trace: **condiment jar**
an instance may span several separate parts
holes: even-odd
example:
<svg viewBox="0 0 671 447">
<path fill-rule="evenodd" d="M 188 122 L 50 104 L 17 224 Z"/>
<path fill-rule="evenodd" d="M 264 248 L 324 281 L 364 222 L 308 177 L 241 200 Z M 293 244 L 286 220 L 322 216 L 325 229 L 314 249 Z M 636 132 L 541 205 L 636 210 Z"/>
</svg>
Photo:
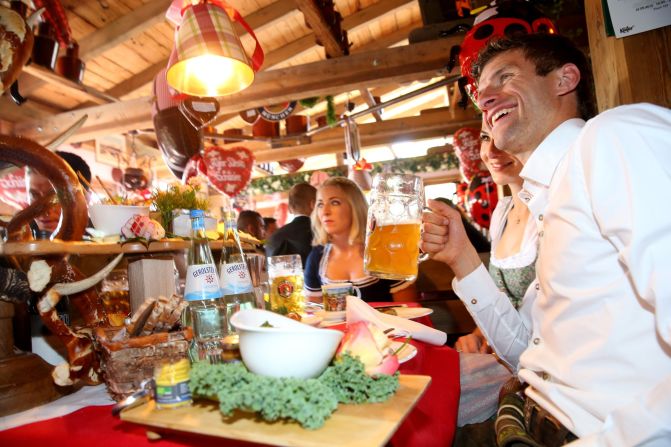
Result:
<svg viewBox="0 0 671 447">
<path fill-rule="evenodd" d="M 160 409 L 165 408 L 176 408 L 191 405 L 192 401 L 191 392 L 189 386 L 189 381 L 190 363 L 188 359 L 184 358 L 175 362 L 166 362 L 155 367 L 154 371 L 155 393 L 156 408 Z"/>
</svg>

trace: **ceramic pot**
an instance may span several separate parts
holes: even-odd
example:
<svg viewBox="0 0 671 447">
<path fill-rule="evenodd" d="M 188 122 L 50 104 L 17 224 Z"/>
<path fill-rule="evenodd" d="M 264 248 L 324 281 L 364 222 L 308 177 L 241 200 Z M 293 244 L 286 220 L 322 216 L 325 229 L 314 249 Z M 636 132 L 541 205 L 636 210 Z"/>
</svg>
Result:
<svg viewBox="0 0 671 447">
<path fill-rule="evenodd" d="M 78 44 L 74 43 L 71 43 L 66 50 L 66 55 L 62 56 L 58 58 L 55 71 L 65 77 L 77 83 L 81 83 L 83 78 L 85 67 L 85 63 L 78 57 Z"/>
</svg>

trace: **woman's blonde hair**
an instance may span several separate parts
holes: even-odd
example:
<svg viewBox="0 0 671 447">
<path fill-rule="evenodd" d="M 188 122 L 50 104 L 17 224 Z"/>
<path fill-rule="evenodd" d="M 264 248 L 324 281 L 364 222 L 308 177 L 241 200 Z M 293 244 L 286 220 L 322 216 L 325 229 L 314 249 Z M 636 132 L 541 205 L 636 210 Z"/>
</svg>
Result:
<svg viewBox="0 0 671 447">
<path fill-rule="evenodd" d="M 331 177 L 326 180 L 319 186 L 318 191 L 330 186 L 339 188 L 343 193 L 352 210 L 352 221 L 348 241 L 351 245 L 358 244 L 364 244 L 365 240 L 366 223 L 368 208 L 368 204 L 365 196 L 359 187 L 352 181 L 344 177 Z M 324 245 L 329 242 L 329 236 L 322 226 L 317 214 L 318 210 L 316 205 L 311 215 L 311 219 L 313 234 L 313 245 Z"/>
</svg>

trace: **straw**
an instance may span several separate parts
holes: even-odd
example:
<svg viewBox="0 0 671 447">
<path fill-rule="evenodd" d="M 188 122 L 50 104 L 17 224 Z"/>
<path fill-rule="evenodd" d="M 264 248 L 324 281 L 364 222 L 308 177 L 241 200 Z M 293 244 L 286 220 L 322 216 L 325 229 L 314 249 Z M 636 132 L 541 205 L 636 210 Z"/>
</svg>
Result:
<svg viewBox="0 0 671 447">
<path fill-rule="evenodd" d="M 119 205 L 118 201 L 114 198 L 105 186 L 104 184 L 98 175 L 95 176 L 95 177 L 109 198 L 112 203 L 116 205 Z"/>
</svg>

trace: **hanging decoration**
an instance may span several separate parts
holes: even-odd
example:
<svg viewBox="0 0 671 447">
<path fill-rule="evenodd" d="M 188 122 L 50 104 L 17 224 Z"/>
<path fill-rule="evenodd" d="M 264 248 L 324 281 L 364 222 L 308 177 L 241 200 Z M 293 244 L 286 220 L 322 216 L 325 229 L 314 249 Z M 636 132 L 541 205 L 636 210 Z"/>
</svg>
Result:
<svg viewBox="0 0 671 447">
<path fill-rule="evenodd" d="M 165 163 L 176 178 L 182 179 L 185 167 L 190 158 L 200 152 L 203 143 L 201 130 L 193 126 L 179 109 L 180 100 L 171 92 L 166 80 L 166 69 L 162 69 L 156 76 L 153 83 L 154 101 L 152 108 L 153 121 L 158 145 L 163 159 Z"/>
<path fill-rule="evenodd" d="M 346 117 L 344 125 L 345 137 L 345 141 L 346 151 L 348 159 L 354 162 L 358 162 L 360 157 L 361 144 L 360 140 L 360 136 L 358 126 L 354 120 L 349 117 Z"/>
<path fill-rule="evenodd" d="M 384 170 L 396 174 L 407 174 L 411 173 L 445 171 L 459 168 L 459 162 L 454 153 L 450 152 L 441 153 L 422 157 L 398 159 L 380 163 L 372 163 L 372 174 L 378 173 Z M 306 171 L 288 175 L 278 175 L 259 178 L 252 180 L 249 187 L 254 194 L 271 194 L 275 192 L 287 191 L 293 186 L 298 183 L 310 182 L 314 180 L 312 175 L 347 176 L 347 169 L 345 165 L 316 171 Z"/>
<path fill-rule="evenodd" d="M 465 182 L 468 182 L 480 172 L 486 170 L 480 156 L 480 130 L 473 128 L 461 128 L 454 133 L 453 140 L 453 144 L 454 152 L 458 158 L 460 163 L 460 171 Z"/>
<path fill-rule="evenodd" d="M 325 181 L 329 178 L 330 178 L 330 175 L 326 172 L 320 170 L 318 171 L 313 171 L 309 178 L 309 184 L 314 187 L 317 188 Z"/>
<path fill-rule="evenodd" d="M 168 64 L 167 75 L 168 84 L 178 92 L 188 95 L 205 97 L 222 96 L 238 92 L 248 87 L 253 82 L 255 73 L 263 65 L 264 55 L 261 46 L 252 29 L 237 11 L 225 2 L 220 0 L 207 0 L 194 5 L 189 3 L 182 10 L 183 0 L 174 0 L 167 14 L 171 19 L 179 22 L 175 32 L 175 45 Z M 255 39 L 255 48 L 251 58 L 246 54 L 232 22 L 237 22 Z M 174 12 L 179 7 L 181 11 L 180 19 L 176 18 Z"/>
<path fill-rule="evenodd" d="M 207 177 L 212 185 L 219 191 L 226 194 L 230 197 L 234 197 L 243 189 L 247 186 L 250 180 L 254 159 L 252 152 L 246 148 L 242 147 L 223 148 L 214 146 L 205 149 L 203 158 L 207 173 Z"/>
<path fill-rule="evenodd" d="M 281 121 L 285 119 L 289 116 L 294 112 L 297 105 L 297 101 L 291 101 L 279 105 L 267 106 L 259 107 L 256 109 L 260 116 L 268 121 Z"/>
<path fill-rule="evenodd" d="M 498 37 L 509 37 L 521 34 L 538 33 L 547 33 L 552 34 L 557 33 L 557 29 L 553 22 L 527 0 L 495 0 L 475 18 L 474 25 L 466 35 L 461 45 L 452 48 L 450 60 L 448 64 L 449 71 L 457 64 L 456 56 L 458 56 L 462 76 L 459 81 L 459 85 L 462 95 L 462 99 L 459 104 L 465 108 L 469 97 L 475 105 L 477 100 L 475 81 L 471 76 L 472 63 L 477 59 L 478 53 L 487 43 L 490 39 Z"/>
<path fill-rule="evenodd" d="M 466 209 L 476 223 L 482 227 L 488 229 L 491 222 L 491 216 L 498 201 L 498 195 L 496 185 L 488 171 L 484 170 L 473 177 L 468 186 L 466 201 Z"/>
</svg>

